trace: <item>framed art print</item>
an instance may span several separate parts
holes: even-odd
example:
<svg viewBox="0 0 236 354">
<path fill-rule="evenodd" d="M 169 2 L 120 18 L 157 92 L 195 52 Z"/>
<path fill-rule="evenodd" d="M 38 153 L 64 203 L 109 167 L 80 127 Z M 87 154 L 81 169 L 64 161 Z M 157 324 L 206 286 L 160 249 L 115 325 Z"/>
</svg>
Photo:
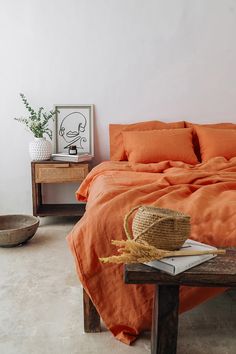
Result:
<svg viewBox="0 0 236 354">
<path fill-rule="evenodd" d="M 76 145 L 78 154 L 88 153 L 94 156 L 94 141 L 93 118 L 93 105 L 55 105 L 55 109 L 57 110 L 55 121 L 56 138 L 55 139 L 55 147 L 56 153 L 68 153 L 68 150 L 71 145 Z"/>
</svg>

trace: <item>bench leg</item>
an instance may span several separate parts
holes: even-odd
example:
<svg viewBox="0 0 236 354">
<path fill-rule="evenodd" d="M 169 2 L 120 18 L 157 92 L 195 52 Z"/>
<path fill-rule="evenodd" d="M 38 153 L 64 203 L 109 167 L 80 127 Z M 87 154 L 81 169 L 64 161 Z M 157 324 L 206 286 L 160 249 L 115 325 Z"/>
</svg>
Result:
<svg viewBox="0 0 236 354">
<path fill-rule="evenodd" d="M 99 332 L 101 331 L 100 322 L 100 317 L 96 309 L 91 300 L 83 288 L 83 302 L 84 322 L 84 332 L 89 333 L 94 333 Z"/>
<path fill-rule="evenodd" d="M 178 325 L 178 318 L 179 296 L 179 286 L 174 286 L 156 285 L 155 293 L 154 298 L 153 317 L 152 322 L 151 345 L 151 354 L 175 354 L 177 347 Z"/>
</svg>

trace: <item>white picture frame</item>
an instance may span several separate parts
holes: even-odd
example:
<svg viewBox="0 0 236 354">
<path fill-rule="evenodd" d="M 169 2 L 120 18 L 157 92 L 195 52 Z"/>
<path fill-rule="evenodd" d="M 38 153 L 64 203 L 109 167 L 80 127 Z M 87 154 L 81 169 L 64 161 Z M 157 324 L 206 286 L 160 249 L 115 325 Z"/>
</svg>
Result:
<svg viewBox="0 0 236 354">
<path fill-rule="evenodd" d="M 54 149 L 56 153 L 68 153 L 69 146 L 76 145 L 78 154 L 88 153 L 94 157 L 94 104 L 77 104 L 73 105 L 55 104 L 54 107 L 57 111 L 55 118 L 55 149 Z"/>
</svg>

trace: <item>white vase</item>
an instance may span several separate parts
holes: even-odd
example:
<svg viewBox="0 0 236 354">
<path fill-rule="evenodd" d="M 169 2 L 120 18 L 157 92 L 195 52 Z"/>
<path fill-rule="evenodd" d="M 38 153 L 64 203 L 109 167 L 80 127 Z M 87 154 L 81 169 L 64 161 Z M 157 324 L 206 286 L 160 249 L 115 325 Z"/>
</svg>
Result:
<svg viewBox="0 0 236 354">
<path fill-rule="evenodd" d="M 32 160 L 49 160 L 52 152 L 52 147 L 51 143 L 44 138 L 34 138 L 34 139 L 29 145 L 29 150 L 30 156 Z"/>
</svg>

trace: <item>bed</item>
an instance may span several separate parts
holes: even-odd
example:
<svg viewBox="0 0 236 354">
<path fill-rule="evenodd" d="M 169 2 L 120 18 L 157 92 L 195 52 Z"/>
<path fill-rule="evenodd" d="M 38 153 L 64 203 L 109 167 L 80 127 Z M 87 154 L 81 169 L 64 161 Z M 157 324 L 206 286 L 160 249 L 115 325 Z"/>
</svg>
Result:
<svg viewBox="0 0 236 354">
<path fill-rule="evenodd" d="M 133 207 L 139 205 L 151 205 L 178 210 L 191 216 L 191 239 L 221 247 L 236 246 L 236 125 L 231 123 L 200 125 L 186 122 L 168 123 L 152 121 L 126 125 L 110 125 L 110 144 L 111 160 L 103 162 L 94 168 L 89 174 L 76 193 L 78 200 L 87 202 L 86 212 L 67 237 L 70 248 L 74 256 L 77 272 L 85 292 L 101 317 L 106 326 L 116 338 L 127 344 L 133 342 L 142 331 L 150 330 L 153 295 L 153 285 L 125 285 L 123 281 L 123 265 L 100 263 L 98 257 L 105 257 L 116 253 L 116 247 L 110 244 L 112 239 L 126 239 L 123 227 L 123 217 Z M 180 312 L 186 311 L 225 290 L 223 289 L 182 287 L 180 294 Z"/>
</svg>

